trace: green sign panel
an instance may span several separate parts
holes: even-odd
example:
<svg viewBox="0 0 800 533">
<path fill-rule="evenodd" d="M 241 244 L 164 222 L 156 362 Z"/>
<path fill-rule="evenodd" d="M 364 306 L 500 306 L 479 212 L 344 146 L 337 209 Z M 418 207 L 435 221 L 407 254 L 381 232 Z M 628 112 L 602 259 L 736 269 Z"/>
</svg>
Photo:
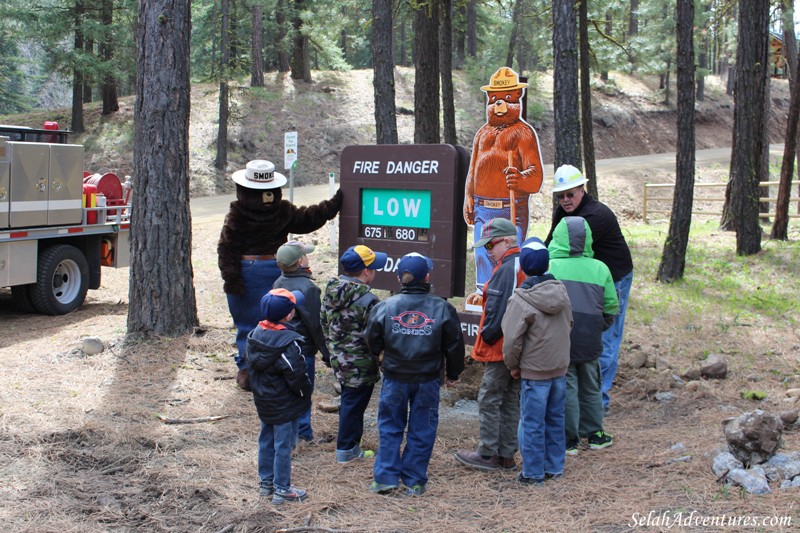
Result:
<svg viewBox="0 0 800 533">
<path fill-rule="evenodd" d="M 361 224 L 366 225 L 421 228 L 430 228 L 431 204 L 431 194 L 429 190 L 374 189 L 364 187 L 361 191 Z"/>
</svg>

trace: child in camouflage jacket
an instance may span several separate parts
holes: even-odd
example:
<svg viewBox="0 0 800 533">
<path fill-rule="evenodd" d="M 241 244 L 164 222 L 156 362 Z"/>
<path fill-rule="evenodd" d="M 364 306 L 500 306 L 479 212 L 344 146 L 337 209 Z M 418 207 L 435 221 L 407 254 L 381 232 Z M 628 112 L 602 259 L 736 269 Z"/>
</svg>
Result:
<svg viewBox="0 0 800 533">
<path fill-rule="evenodd" d="M 374 457 L 374 451 L 360 449 L 363 433 L 363 417 L 372 395 L 374 385 L 379 379 L 378 359 L 370 353 L 364 338 L 367 320 L 372 307 L 378 303 L 378 298 L 370 290 L 370 284 L 374 279 L 376 271 L 384 267 L 387 261 L 386 253 L 375 252 L 362 244 L 347 249 L 340 259 L 344 274 L 328 282 L 322 302 L 321 322 L 331 356 L 330 360 L 331 366 L 342 388 L 337 440 L 336 459 L 338 463 L 346 463 L 356 459 Z"/>
</svg>

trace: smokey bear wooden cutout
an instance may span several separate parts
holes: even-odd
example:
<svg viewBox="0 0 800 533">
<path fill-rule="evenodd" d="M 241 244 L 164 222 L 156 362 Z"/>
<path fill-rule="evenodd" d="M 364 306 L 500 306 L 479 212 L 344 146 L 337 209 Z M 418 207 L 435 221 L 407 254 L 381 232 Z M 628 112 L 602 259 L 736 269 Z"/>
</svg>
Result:
<svg viewBox="0 0 800 533">
<path fill-rule="evenodd" d="M 248 162 L 245 169 L 235 172 L 232 177 L 236 185 L 237 200 L 231 202 L 229 211 L 225 218 L 217 248 L 218 254 L 218 265 L 224 282 L 223 289 L 226 295 L 230 312 L 237 330 L 236 342 L 238 352 L 234 359 L 239 369 L 237 381 L 243 388 L 247 388 L 247 366 L 245 355 L 247 334 L 261 321 L 260 299 L 272 286 L 281 273 L 275 258 L 276 250 L 286 242 L 288 234 L 305 234 L 315 231 L 337 215 L 342 203 L 341 189 L 330 199 L 313 206 L 299 207 L 282 198 L 281 188 L 287 181 L 283 175 L 275 171 L 275 165 L 269 161 L 257 160 Z"/>
<path fill-rule="evenodd" d="M 522 101 L 527 83 L 520 83 L 518 73 L 507 67 L 502 67 L 490 78 L 490 84 L 481 88 L 487 95 L 487 123 L 476 132 L 466 184 L 463 213 L 466 223 L 473 226 L 475 242 L 479 239 L 483 224 L 492 219 L 502 217 L 514 221 L 518 234 L 518 244 L 526 238 L 529 220 L 528 200 L 531 194 L 539 192 L 544 178 L 544 173 L 538 138 L 535 131 L 522 117 Z M 476 269 L 476 293 L 468 295 L 466 302 L 466 310 L 481 311 L 483 286 L 490 277 L 494 266 L 485 249 L 481 247 L 474 250 Z"/>
</svg>

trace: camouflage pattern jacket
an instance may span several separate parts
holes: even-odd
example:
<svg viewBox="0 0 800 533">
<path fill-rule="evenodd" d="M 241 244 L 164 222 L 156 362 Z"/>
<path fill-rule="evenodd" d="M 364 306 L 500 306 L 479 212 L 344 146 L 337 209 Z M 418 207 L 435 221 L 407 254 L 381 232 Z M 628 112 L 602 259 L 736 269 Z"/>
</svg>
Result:
<svg viewBox="0 0 800 533">
<path fill-rule="evenodd" d="M 369 314 L 372 308 L 379 300 L 371 291 L 368 285 L 355 278 L 342 275 L 329 281 L 326 287 L 322 303 L 321 322 L 331 356 L 330 360 L 332 369 L 342 386 L 353 388 L 375 384 L 380 378 L 377 357 L 372 355 L 367 347 L 364 335 Z"/>
</svg>

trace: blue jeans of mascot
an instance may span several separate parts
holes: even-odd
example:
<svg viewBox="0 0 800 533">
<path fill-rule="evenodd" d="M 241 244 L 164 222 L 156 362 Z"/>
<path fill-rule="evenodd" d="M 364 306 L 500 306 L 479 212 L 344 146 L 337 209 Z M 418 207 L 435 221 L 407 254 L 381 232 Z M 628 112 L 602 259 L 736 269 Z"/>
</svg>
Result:
<svg viewBox="0 0 800 533">
<path fill-rule="evenodd" d="M 268 292 L 281 273 L 276 260 L 241 260 L 241 274 L 246 290 L 245 294 L 241 295 L 226 294 L 230 313 L 237 331 L 236 342 L 238 352 L 234 359 L 239 369 L 248 368 L 246 357 L 246 340 L 248 335 L 264 317 L 261 316 L 260 301 L 264 294 Z"/>
</svg>

